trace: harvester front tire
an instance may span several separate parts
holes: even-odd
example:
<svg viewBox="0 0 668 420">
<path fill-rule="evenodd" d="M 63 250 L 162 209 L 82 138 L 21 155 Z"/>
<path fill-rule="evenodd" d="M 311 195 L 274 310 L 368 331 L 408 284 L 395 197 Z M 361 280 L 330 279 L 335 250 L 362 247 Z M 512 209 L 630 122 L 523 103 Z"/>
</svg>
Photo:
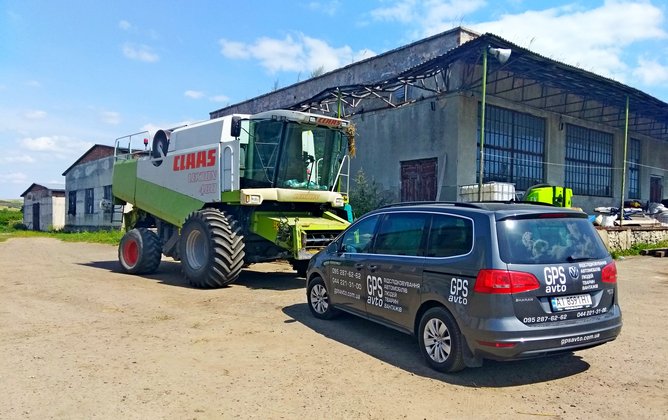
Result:
<svg viewBox="0 0 668 420">
<path fill-rule="evenodd" d="M 216 209 L 205 209 L 193 213 L 188 217 L 181 230 L 181 237 L 179 243 L 179 253 L 184 274 L 194 288 L 218 288 L 223 287 L 235 281 L 238 277 L 244 264 L 244 242 L 237 222 L 230 216 Z"/>
<path fill-rule="evenodd" d="M 123 237 L 120 242 L 118 250 L 118 256 L 122 271 L 131 274 L 149 274 L 155 272 L 160 264 L 161 260 L 161 242 L 156 233 L 145 228 L 136 228 L 127 232 Z"/>
</svg>

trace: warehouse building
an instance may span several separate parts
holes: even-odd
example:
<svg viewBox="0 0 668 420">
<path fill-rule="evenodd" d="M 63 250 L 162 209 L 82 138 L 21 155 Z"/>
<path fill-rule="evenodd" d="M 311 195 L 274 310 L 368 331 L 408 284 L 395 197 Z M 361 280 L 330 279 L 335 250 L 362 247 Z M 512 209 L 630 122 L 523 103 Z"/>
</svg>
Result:
<svg viewBox="0 0 668 420">
<path fill-rule="evenodd" d="M 67 213 L 65 219 L 65 229 L 71 231 L 88 231 L 106 229 L 120 229 L 122 222 L 122 206 L 114 206 L 112 199 L 112 181 L 114 157 L 114 147 L 105 145 L 95 144 L 61 174 L 65 177 L 65 192 L 67 200 Z"/>
<path fill-rule="evenodd" d="M 361 169 L 397 201 L 430 200 L 458 200 L 461 186 L 493 181 L 513 184 L 520 194 L 535 184 L 563 185 L 573 189 L 573 204 L 588 211 L 600 206 L 619 206 L 623 199 L 657 202 L 663 200 L 668 178 L 668 105 L 644 92 L 584 70 L 539 55 L 492 34 L 481 35 L 464 28 L 457 28 L 273 92 L 211 112 L 210 118 L 236 113 L 254 113 L 270 109 L 285 108 L 339 116 L 352 120 L 357 130 L 357 156 L 352 161 L 352 175 Z"/>
</svg>

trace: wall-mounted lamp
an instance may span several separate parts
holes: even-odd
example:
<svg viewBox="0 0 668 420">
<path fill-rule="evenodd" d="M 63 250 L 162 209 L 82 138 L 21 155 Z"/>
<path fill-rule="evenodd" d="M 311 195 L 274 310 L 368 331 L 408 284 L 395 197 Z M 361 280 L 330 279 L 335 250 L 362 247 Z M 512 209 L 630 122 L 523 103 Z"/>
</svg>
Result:
<svg viewBox="0 0 668 420">
<path fill-rule="evenodd" d="M 481 105 L 480 122 L 480 143 L 479 168 L 478 201 L 482 201 L 482 191 L 484 175 L 484 137 L 485 119 L 486 97 L 487 71 L 487 55 L 488 53 L 497 59 L 501 64 L 505 64 L 508 60 L 513 50 L 509 49 L 488 47 L 483 50 L 483 64 Z"/>
</svg>

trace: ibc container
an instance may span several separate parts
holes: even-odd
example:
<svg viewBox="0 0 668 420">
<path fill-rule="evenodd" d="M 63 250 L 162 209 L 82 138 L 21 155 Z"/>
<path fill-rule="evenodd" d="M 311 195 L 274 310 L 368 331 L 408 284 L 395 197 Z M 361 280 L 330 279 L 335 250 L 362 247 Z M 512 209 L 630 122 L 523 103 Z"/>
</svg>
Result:
<svg viewBox="0 0 668 420">
<path fill-rule="evenodd" d="M 482 201 L 507 201 L 515 199 L 515 188 L 513 183 L 493 182 L 483 184 L 482 189 Z M 464 185 L 459 187 L 459 200 L 463 202 L 474 202 L 479 201 L 478 192 L 479 188 L 478 184 L 473 184 L 469 185 Z"/>
</svg>

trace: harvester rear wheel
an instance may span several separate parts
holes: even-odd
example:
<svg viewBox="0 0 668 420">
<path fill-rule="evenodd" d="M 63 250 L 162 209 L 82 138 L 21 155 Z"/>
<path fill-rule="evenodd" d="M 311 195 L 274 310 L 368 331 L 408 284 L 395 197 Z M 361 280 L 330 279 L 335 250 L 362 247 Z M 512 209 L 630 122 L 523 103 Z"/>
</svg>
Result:
<svg viewBox="0 0 668 420">
<path fill-rule="evenodd" d="M 161 242 L 156 233 L 145 228 L 136 228 L 127 232 L 120 241 L 118 252 L 119 261 L 124 272 L 132 274 L 149 274 L 156 271 L 161 261 Z"/>
<path fill-rule="evenodd" d="M 240 229 L 236 220 L 229 215 L 216 209 L 205 209 L 190 214 L 181 230 L 181 237 L 179 243 L 179 253 L 184 274 L 192 286 L 199 288 L 219 288 L 234 282 L 238 277 L 244 264 L 244 244 Z"/>
</svg>

